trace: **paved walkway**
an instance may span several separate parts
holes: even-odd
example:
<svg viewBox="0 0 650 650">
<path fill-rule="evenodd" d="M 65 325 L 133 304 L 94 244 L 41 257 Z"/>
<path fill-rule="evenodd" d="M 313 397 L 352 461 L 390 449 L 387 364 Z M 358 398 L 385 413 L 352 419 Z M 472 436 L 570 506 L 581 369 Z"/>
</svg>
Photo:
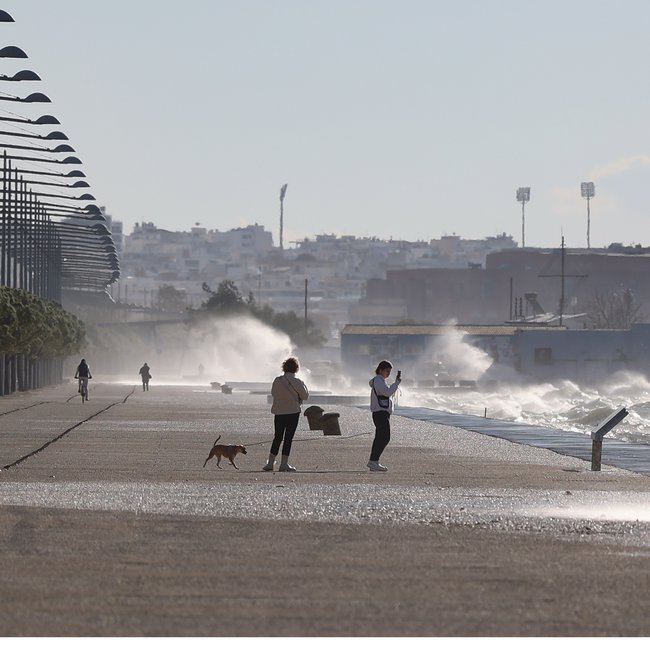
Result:
<svg viewBox="0 0 650 650">
<path fill-rule="evenodd" d="M 0 635 L 247 635 L 256 636 L 481 635 L 649 635 L 650 478 L 610 466 L 595 474 L 583 460 L 449 426 L 395 416 L 393 438 L 382 459 L 391 469 L 387 474 L 369 473 L 365 467 L 372 438 L 369 412 L 339 405 L 343 436 L 330 438 L 309 430 L 302 417 L 292 455 L 297 474 L 262 473 L 271 436 L 271 416 L 264 395 L 225 394 L 205 388 L 155 386 L 147 393 L 128 385 L 94 384 L 88 404 L 81 404 L 73 384 L 0 399 L 0 529 L 0 548 L 4 566 L 0 578 Z M 203 461 L 218 434 L 224 443 L 243 443 L 249 452 L 236 458 L 240 469 Z"/>
</svg>

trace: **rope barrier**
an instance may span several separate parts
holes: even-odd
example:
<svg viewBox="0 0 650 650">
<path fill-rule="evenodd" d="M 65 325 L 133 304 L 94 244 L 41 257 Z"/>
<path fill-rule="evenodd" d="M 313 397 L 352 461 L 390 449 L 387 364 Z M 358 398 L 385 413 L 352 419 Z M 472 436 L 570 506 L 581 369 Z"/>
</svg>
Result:
<svg viewBox="0 0 650 650">
<path fill-rule="evenodd" d="M 301 442 L 311 442 L 323 440 L 325 438 L 346 439 L 358 437 L 368 435 L 373 435 L 375 432 L 364 432 L 345 436 L 338 435 L 334 436 L 320 436 L 312 438 L 294 438 L 292 443 Z M 265 444 L 270 444 L 274 440 L 269 438 L 269 440 L 247 444 L 246 447 L 250 447 Z"/>
</svg>

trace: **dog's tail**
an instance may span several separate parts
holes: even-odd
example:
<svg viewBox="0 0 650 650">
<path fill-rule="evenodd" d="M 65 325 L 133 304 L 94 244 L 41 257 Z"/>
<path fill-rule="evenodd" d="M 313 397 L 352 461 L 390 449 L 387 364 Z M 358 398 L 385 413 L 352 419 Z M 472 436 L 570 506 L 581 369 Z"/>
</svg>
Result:
<svg viewBox="0 0 650 650">
<path fill-rule="evenodd" d="M 205 461 L 203 467 L 205 467 L 207 463 L 212 457 L 212 450 L 208 457 Z M 220 434 L 213 444 L 213 448 L 215 446 L 218 441 L 221 437 L 221 435 Z"/>
</svg>

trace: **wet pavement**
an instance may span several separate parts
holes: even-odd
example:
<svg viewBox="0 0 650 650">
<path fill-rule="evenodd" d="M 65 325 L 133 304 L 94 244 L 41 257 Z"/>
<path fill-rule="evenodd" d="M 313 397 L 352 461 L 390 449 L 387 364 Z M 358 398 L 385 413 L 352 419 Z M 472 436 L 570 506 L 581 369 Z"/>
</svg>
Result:
<svg viewBox="0 0 650 650">
<path fill-rule="evenodd" d="M 585 460 L 439 423 L 393 416 L 391 442 L 382 459 L 389 473 L 370 473 L 365 466 L 372 438 L 370 412 L 350 406 L 326 407 L 341 413 L 342 436 L 324 436 L 301 419 L 290 461 L 300 469 L 295 474 L 261 471 L 270 445 L 272 422 L 265 396 L 234 392 L 231 396 L 204 387 L 154 386 L 146 393 L 127 385 L 97 383 L 83 406 L 71 385 L 0 399 L 0 550 L 11 562 L 0 580 L 1 634 L 344 635 L 648 634 L 648 590 L 638 592 L 640 583 L 650 584 L 650 477 L 605 465 L 602 472 L 591 472 Z M 203 464 L 216 436 L 222 444 L 245 444 L 248 453 L 236 457 L 237 471 L 225 461 Z M 587 608 L 613 605 L 634 597 L 636 603 L 621 619 L 604 618 L 593 627 Z M 234 613 L 240 605 L 253 620 L 235 630 L 207 613 L 216 608 Z M 534 621 L 524 612 L 511 616 L 523 600 L 536 598 Z M 340 608 L 341 597 L 352 599 L 357 616 L 353 625 Z M 88 598 L 99 599 L 110 614 L 97 617 Z M 583 598 L 573 617 L 566 615 L 567 598 Z M 209 617 L 197 623 L 187 612 L 193 606 Z M 279 614 L 274 602 L 292 606 L 295 616 Z M 556 582 L 540 587 L 550 570 Z M 440 604 L 446 593 L 458 607 Z M 231 577 L 226 586 L 220 583 L 224 570 Z M 48 614 L 57 595 L 56 616 Z M 128 590 L 114 583 L 121 576 Z"/>
</svg>

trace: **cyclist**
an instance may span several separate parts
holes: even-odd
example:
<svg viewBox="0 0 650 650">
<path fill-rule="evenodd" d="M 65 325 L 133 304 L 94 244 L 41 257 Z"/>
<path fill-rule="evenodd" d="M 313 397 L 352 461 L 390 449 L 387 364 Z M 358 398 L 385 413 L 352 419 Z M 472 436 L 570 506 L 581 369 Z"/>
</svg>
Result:
<svg viewBox="0 0 650 650">
<path fill-rule="evenodd" d="M 88 365 L 84 359 L 82 359 L 76 370 L 75 379 L 79 379 L 79 391 L 82 397 L 82 402 L 88 400 L 88 380 L 93 378 Z"/>
</svg>

